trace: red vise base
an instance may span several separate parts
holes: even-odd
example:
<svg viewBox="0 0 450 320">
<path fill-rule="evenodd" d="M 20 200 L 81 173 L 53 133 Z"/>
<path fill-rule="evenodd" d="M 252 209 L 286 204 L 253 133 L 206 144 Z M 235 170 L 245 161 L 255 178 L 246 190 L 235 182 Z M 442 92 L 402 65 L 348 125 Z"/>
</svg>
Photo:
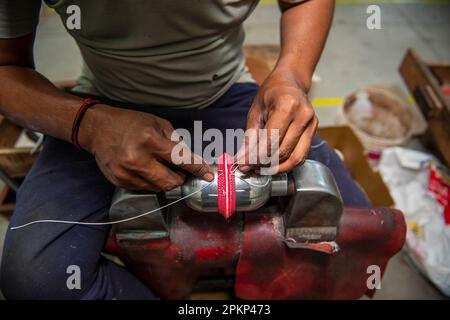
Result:
<svg viewBox="0 0 450 320">
<path fill-rule="evenodd" d="M 402 212 L 386 208 L 364 209 L 345 209 L 342 216 L 336 241 L 340 249 L 332 255 L 308 249 L 295 249 L 287 247 L 284 242 L 283 216 L 275 207 L 261 208 L 257 214 L 234 214 L 225 224 L 219 215 L 201 215 L 180 203 L 170 208 L 171 219 L 170 230 L 170 238 L 156 239 L 131 239 L 117 238 L 113 232 L 108 240 L 106 250 L 120 258 L 128 268 L 162 298 L 171 299 L 185 298 L 194 288 L 199 278 L 219 268 L 234 269 L 235 279 L 234 287 L 236 296 L 243 299 L 356 299 L 365 294 L 371 295 L 375 292 L 367 288 L 368 266 L 377 265 L 383 273 L 389 259 L 400 250 L 404 243 L 406 228 Z"/>
</svg>

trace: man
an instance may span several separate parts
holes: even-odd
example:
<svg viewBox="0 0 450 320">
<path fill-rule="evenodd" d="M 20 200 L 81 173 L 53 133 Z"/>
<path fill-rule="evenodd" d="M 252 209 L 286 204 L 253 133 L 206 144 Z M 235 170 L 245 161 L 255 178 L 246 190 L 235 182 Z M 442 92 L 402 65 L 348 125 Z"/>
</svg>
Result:
<svg viewBox="0 0 450 320">
<path fill-rule="evenodd" d="M 44 77 L 34 70 L 33 44 L 40 6 L 40 0 L 8 0 L 0 2 L 0 113 L 25 127 L 44 133 L 48 136 L 42 153 L 23 183 L 17 196 L 17 205 L 11 221 L 12 226 L 40 219 L 55 219 L 85 221 L 100 221 L 106 218 L 115 185 L 130 189 L 169 190 L 183 183 L 185 176 L 169 164 L 174 143 L 170 138 L 174 128 L 192 129 L 193 120 L 202 120 L 204 128 L 278 129 L 280 137 L 280 163 L 276 171 L 285 172 L 302 163 L 307 156 L 314 136 L 315 142 L 309 157 L 322 161 L 332 168 L 347 205 L 368 205 L 365 197 L 352 181 L 334 153 L 314 135 L 317 125 L 317 119 L 307 97 L 313 71 L 323 48 L 331 22 L 334 4 L 333 0 L 281 0 L 281 53 L 275 68 L 260 88 L 252 82 L 246 71 L 242 47 L 244 36 L 242 24 L 257 4 L 258 0 L 166 0 L 162 1 L 46 0 L 47 5 L 54 8 L 65 24 L 72 11 L 70 6 L 77 5 L 81 15 L 81 28 L 67 30 L 78 43 L 85 65 L 77 86 L 70 94 L 59 91 Z M 128 271 L 103 258 L 100 254 L 109 229 L 59 224 L 37 224 L 18 230 L 9 230 L 6 238 L 1 274 L 1 288 L 7 298 L 73 298 L 78 299 L 153 298 L 153 294 Z M 197 164 L 181 163 L 180 168 L 210 182 L 213 178 L 212 169 L 206 162 Z M 67 268 L 72 265 L 79 266 L 81 271 L 80 289 L 71 290 L 66 286 Z M 102 101 L 85 112 L 74 137 L 73 121 L 82 106 L 91 96 Z M 247 163 L 239 165 L 242 172 L 254 169 Z"/>
</svg>

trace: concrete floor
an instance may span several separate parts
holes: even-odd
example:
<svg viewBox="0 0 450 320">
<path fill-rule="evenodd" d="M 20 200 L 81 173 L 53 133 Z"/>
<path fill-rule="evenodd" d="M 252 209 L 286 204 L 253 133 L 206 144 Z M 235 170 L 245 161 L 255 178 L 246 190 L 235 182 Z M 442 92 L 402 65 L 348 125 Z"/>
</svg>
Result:
<svg viewBox="0 0 450 320">
<path fill-rule="evenodd" d="M 310 98 L 331 98 L 338 101 L 362 85 L 378 83 L 388 84 L 401 87 L 407 92 L 397 70 L 404 54 L 409 47 L 415 48 L 424 59 L 432 61 L 448 61 L 450 56 L 450 6 L 417 4 L 380 4 L 381 12 L 381 30 L 368 30 L 366 26 L 366 20 L 368 16 L 366 12 L 367 5 L 355 4 L 337 5 L 332 28 L 326 46 L 316 70 L 316 74 L 321 80 L 314 84 L 310 94 Z M 258 7 L 246 24 L 247 36 L 247 44 L 279 44 L 279 33 L 277 28 L 279 16 L 279 11 L 277 7 L 267 5 Z M 316 109 L 321 125 L 330 125 L 334 123 L 337 109 L 341 106 L 330 104 Z"/>
<path fill-rule="evenodd" d="M 338 104 L 322 103 L 316 110 L 320 120 L 320 124 L 325 126 L 335 124 L 336 112 L 340 105 L 341 99 L 362 85 L 380 83 L 398 86 L 407 92 L 397 70 L 403 56 L 409 47 L 415 48 L 424 59 L 432 61 L 445 61 L 450 55 L 450 5 L 408 4 L 380 4 L 381 12 L 381 30 L 367 30 L 366 25 L 366 4 L 337 5 L 333 24 L 326 47 L 315 72 L 321 81 L 314 83 L 310 95 L 311 99 L 318 98 L 320 102 L 329 97 Z M 75 79 L 79 73 L 81 61 L 77 46 L 63 28 L 60 19 L 55 15 L 51 15 L 42 20 L 38 32 L 35 50 L 37 69 L 53 81 Z M 278 22 L 280 14 L 276 5 L 260 4 L 245 24 L 247 44 L 279 44 Z M 344 2 L 359 2 L 354 0 Z"/>
<path fill-rule="evenodd" d="M 315 108 L 322 126 L 334 124 L 341 99 L 360 86 L 375 83 L 381 83 L 399 86 L 407 93 L 397 70 L 401 60 L 407 48 L 414 47 L 424 59 L 436 61 L 450 61 L 450 5 L 412 4 L 380 4 L 382 30 L 367 30 L 366 25 L 366 12 L 367 4 L 353 4 L 359 1 L 344 1 L 351 4 L 337 5 L 333 26 L 326 47 L 316 71 L 319 81 L 314 84 L 310 94 L 310 98 L 333 98 L 334 103 L 322 103 Z M 78 50 L 74 42 L 63 29 L 61 22 L 56 15 L 49 15 L 42 20 L 38 31 L 35 50 L 37 69 L 53 81 L 74 79 L 79 74 L 81 62 Z M 446 298 L 417 272 L 403 251 L 391 260 L 380 289 L 375 296 L 376 299 L 441 299 Z M 245 24 L 248 44 L 278 44 L 279 40 L 278 28 L 279 12 L 275 5 L 261 4 Z M 0 240 L 4 237 L 5 221 L 0 219 Z"/>
</svg>

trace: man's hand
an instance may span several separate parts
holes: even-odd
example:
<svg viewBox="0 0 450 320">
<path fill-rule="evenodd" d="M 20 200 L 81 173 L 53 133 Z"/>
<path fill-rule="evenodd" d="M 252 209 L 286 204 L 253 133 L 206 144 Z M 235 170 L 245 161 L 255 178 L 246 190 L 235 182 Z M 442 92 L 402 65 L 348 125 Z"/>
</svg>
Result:
<svg viewBox="0 0 450 320">
<path fill-rule="evenodd" d="M 304 162 L 308 153 L 312 139 L 315 133 L 318 124 L 318 120 L 303 88 L 293 80 L 273 72 L 262 85 L 260 90 L 254 99 L 253 104 L 248 114 L 247 123 L 247 130 L 267 129 L 270 140 L 270 132 L 274 129 L 278 129 L 279 139 L 279 165 L 270 169 L 273 173 L 290 171 L 296 166 Z M 238 153 L 238 157 L 245 157 L 246 160 L 244 164 L 240 166 L 240 171 L 247 172 L 252 168 L 248 161 L 251 158 L 248 153 L 255 152 L 262 152 L 255 147 L 249 144 L 248 138 L 243 146 L 242 153 Z M 262 144 L 260 140 L 256 142 L 263 146 L 267 146 L 269 155 L 273 151 L 270 150 L 271 142 Z"/>
<path fill-rule="evenodd" d="M 248 116 L 247 129 L 256 128 L 279 129 L 280 145 L 279 144 L 280 165 L 268 169 L 267 173 L 286 172 L 292 170 L 295 166 L 302 163 L 305 159 L 309 150 L 312 139 L 318 124 L 317 119 L 306 95 L 310 88 L 312 75 L 324 46 L 331 23 L 334 9 L 334 0 L 310 1 L 295 1 L 279 0 L 282 11 L 281 22 L 281 48 L 280 55 L 274 70 L 262 85 L 260 91 L 257 95 Z M 240 170 L 245 172 L 251 169 L 248 162 L 248 153 L 261 152 L 248 144 L 248 138 L 244 143 L 244 147 L 237 155 L 238 161 L 245 160 L 245 164 L 240 166 Z M 258 147 L 264 147 L 267 141 L 258 141 Z"/>
<path fill-rule="evenodd" d="M 176 143 L 170 140 L 174 129 L 168 121 L 150 114 L 115 108 L 105 105 L 96 105 L 93 109 L 88 111 L 81 124 L 79 140 L 81 145 L 95 156 L 98 166 L 109 181 L 115 185 L 128 189 L 145 189 L 153 191 L 170 190 L 184 183 L 184 174 L 170 169 L 166 164 L 171 163 L 171 152 Z M 177 166 L 201 178 L 211 182 L 214 178 L 212 170 L 204 161 L 194 162 L 194 158 L 201 159 L 198 155 L 193 154 L 188 148 L 182 152 L 188 152 L 191 160 L 191 164 L 182 164 Z"/>
</svg>

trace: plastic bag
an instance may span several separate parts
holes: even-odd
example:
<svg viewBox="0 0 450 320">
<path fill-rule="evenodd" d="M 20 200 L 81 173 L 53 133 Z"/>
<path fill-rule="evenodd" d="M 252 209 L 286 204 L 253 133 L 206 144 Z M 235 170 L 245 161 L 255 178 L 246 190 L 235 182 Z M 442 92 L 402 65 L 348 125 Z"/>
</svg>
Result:
<svg viewBox="0 0 450 320">
<path fill-rule="evenodd" d="M 424 274 L 446 295 L 450 297 L 450 206 L 449 202 L 450 176 L 447 170 L 430 154 L 399 147 L 384 149 L 379 166 L 379 170 L 393 197 L 396 207 L 404 212 L 408 227 L 406 245 L 410 256 Z"/>
</svg>

